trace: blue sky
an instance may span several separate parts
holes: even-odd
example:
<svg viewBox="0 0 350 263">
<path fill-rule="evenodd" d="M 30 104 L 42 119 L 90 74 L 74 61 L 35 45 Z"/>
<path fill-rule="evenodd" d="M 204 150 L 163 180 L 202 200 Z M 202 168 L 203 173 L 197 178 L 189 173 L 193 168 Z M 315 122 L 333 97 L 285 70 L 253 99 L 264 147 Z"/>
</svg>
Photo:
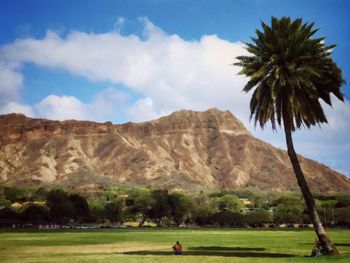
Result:
<svg viewBox="0 0 350 263">
<path fill-rule="evenodd" d="M 273 133 L 269 126 L 263 131 L 249 123 L 249 96 L 240 92 L 246 81 L 242 76 L 237 76 L 237 69 L 229 65 L 237 55 L 245 54 L 242 42 L 248 41 L 262 21 L 269 22 L 271 16 L 289 16 L 316 23 L 319 36 L 326 36 L 326 43 L 337 44 L 332 56 L 342 70 L 344 78 L 350 82 L 349 52 L 350 48 L 350 1 L 342 0 L 296 1 L 255 0 L 187 1 L 154 0 L 142 1 L 82 1 L 0 0 L 0 106 L 0 113 L 21 112 L 33 117 L 56 119 L 86 119 L 98 121 L 110 120 L 116 123 L 150 120 L 180 109 L 204 110 L 211 107 L 232 111 L 248 128 L 254 135 L 280 148 L 285 148 L 283 132 Z M 317 160 L 350 176 L 350 144 L 348 140 L 350 129 L 350 92 L 348 83 L 342 87 L 346 98 L 345 104 L 334 101 L 333 109 L 325 108 L 330 124 L 295 133 L 296 148 L 303 155 Z"/>
</svg>

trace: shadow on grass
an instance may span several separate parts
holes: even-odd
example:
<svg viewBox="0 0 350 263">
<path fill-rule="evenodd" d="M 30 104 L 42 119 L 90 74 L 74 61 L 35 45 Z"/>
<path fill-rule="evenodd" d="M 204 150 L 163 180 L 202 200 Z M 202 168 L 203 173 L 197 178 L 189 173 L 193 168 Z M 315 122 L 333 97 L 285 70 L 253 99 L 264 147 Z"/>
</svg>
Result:
<svg viewBox="0 0 350 263">
<path fill-rule="evenodd" d="M 334 243 L 335 246 L 343 246 L 350 247 L 350 243 Z M 310 245 L 311 248 L 313 245 L 312 243 L 298 243 L 301 245 Z"/>
<path fill-rule="evenodd" d="M 189 250 L 183 251 L 182 256 L 211 256 L 234 257 L 269 257 L 273 258 L 284 257 L 295 257 L 291 254 L 278 253 L 260 252 L 265 250 L 265 248 L 260 248 L 238 247 L 229 247 L 211 246 L 206 247 L 190 247 Z M 131 252 L 124 252 L 121 254 L 132 255 L 147 255 L 164 256 L 168 256 L 173 255 L 173 251 L 133 251 Z"/>
<path fill-rule="evenodd" d="M 343 246 L 350 247 L 350 243 L 335 243 L 335 246 Z"/>
<path fill-rule="evenodd" d="M 195 250 L 216 251 L 264 251 L 267 249 L 260 247 L 231 247 L 213 246 L 201 246 L 199 247 L 190 247 L 187 249 L 191 250 Z"/>
</svg>

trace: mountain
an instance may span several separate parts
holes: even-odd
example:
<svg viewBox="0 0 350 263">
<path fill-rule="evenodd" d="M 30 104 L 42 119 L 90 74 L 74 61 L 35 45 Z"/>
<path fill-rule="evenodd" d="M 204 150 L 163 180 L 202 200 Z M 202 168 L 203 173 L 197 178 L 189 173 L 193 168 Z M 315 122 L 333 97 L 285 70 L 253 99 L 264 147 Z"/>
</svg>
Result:
<svg viewBox="0 0 350 263">
<path fill-rule="evenodd" d="M 247 187 L 257 189 L 279 191 L 294 191 L 298 189 L 293 171 L 286 152 L 253 137 L 243 124 L 228 111 L 220 111 L 214 108 L 204 112 L 182 110 L 162 118 L 142 123 L 128 123 L 114 126 L 111 122 L 100 123 L 70 120 L 64 121 L 56 121 L 41 119 L 34 119 L 18 114 L 0 115 L 0 183 L 8 185 L 25 185 L 66 187 L 82 191 L 91 191 L 111 185 L 120 185 L 147 186 L 192 191 L 225 188 L 231 189 Z M 350 190 L 350 179 L 324 165 L 300 156 L 301 165 L 312 190 L 325 193 Z"/>
</svg>

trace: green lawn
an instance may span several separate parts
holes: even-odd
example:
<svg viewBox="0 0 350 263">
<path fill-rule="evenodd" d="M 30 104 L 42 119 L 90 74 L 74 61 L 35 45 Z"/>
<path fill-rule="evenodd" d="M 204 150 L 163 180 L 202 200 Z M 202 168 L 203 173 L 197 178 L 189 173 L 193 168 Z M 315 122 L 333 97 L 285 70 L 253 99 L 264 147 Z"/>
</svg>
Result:
<svg viewBox="0 0 350 263">
<path fill-rule="evenodd" d="M 0 262 L 26 263 L 33 262 L 72 262 L 76 263 L 91 262 L 168 262 L 252 262 L 256 263 L 264 262 L 350 262 L 350 230 L 328 230 L 329 234 L 343 255 L 339 257 L 321 257 L 315 258 L 303 257 L 310 254 L 315 234 L 309 230 L 264 230 L 230 229 L 121 229 L 119 230 L 73 231 L 40 232 L 30 231 L 0 231 Z M 184 246 L 184 255 L 180 256 L 172 255 L 171 247 L 178 239 Z"/>
</svg>

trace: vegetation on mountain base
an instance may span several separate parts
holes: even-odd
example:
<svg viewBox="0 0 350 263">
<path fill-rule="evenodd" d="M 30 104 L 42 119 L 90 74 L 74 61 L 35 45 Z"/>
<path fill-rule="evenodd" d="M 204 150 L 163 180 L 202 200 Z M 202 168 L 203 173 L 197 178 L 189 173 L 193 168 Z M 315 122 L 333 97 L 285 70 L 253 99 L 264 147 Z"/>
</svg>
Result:
<svg viewBox="0 0 350 263">
<path fill-rule="evenodd" d="M 300 195 L 291 193 L 287 194 L 255 193 L 243 190 L 223 190 L 207 193 L 202 192 L 196 193 L 188 193 L 147 188 L 112 188 L 85 197 L 83 193 L 69 193 L 61 189 L 46 190 L 42 188 L 36 189 L 30 188 L 0 187 L 0 225 L 7 226 L 14 224 L 31 224 L 35 225 L 44 224 L 108 224 L 138 222 L 138 226 L 142 226 L 147 222 L 152 222 L 158 226 L 179 226 L 184 224 L 189 225 L 231 227 L 247 226 L 256 227 L 265 225 L 273 227 L 278 224 L 301 224 L 305 225 L 310 223 L 305 205 Z M 345 227 L 350 225 L 350 195 L 343 194 L 329 195 L 323 195 L 317 194 L 316 205 L 324 225 Z"/>
</svg>

